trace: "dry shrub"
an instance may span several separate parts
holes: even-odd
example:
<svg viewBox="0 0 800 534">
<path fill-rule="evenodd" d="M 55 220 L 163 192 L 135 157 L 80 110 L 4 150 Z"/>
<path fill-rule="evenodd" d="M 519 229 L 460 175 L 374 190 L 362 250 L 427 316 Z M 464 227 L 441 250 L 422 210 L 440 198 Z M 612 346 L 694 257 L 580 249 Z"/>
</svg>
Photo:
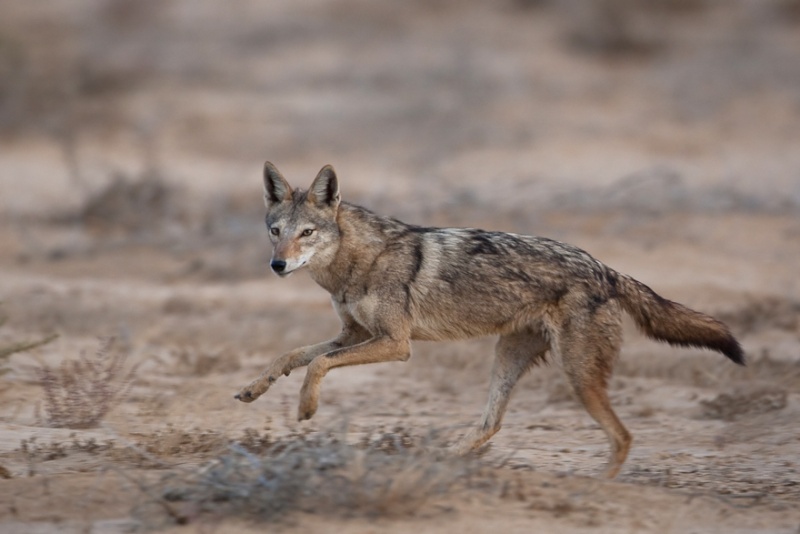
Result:
<svg viewBox="0 0 800 534">
<path fill-rule="evenodd" d="M 99 348 L 92 356 L 82 353 L 78 359 L 62 361 L 58 368 L 43 364 L 33 367 L 44 392 L 45 424 L 52 427 L 81 429 L 96 427 L 112 408 L 121 402 L 132 386 L 137 366 L 125 369 L 127 351 L 112 351 L 113 337 L 100 344 Z"/>
<path fill-rule="evenodd" d="M 440 498 L 454 491 L 468 489 L 479 469 L 474 460 L 454 457 L 441 457 L 410 446 L 403 431 L 397 439 L 388 434 L 363 440 L 358 446 L 348 444 L 336 434 L 326 432 L 315 434 L 296 434 L 269 444 L 256 454 L 240 444 L 232 444 L 227 453 L 188 475 L 169 474 L 158 486 L 166 486 L 161 504 L 174 519 L 193 517 L 199 518 L 206 514 L 216 517 L 234 516 L 239 518 L 274 521 L 296 511 L 343 516 L 360 516 L 377 517 L 409 515 L 436 502 Z"/>
</svg>

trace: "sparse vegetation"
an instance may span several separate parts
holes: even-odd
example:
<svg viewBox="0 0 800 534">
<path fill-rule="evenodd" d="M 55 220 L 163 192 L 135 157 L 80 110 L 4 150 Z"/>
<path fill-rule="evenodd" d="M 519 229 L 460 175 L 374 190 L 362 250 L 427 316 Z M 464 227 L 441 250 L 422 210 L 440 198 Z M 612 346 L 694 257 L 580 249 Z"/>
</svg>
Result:
<svg viewBox="0 0 800 534">
<path fill-rule="evenodd" d="M 113 407 L 122 401 L 132 385 L 137 367 L 125 368 L 128 352 L 113 350 L 113 338 L 101 342 L 99 349 L 92 356 L 82 353 L 78 359 L 64 360 L 57 368 L 43 363 L 33 367 L 44 392 L 45 425 L 53 427 L 82 429 L 96 427 Z"/>
<path fill-rule="evenodd" d="M 274 442 L 257 453 L 240 444 L 232 444 L 227 453 L 187 475 L 167 474 L 159 485 L 166 486 L 162 497 L 174 506 L 178 503 L 198 514 L 268 520 L 280 520 L 295 511 L 341 516 L 389 517 L 413 514 L 423 508 L 435 510 L 436 499 L 455 492 L 475 487 L 481 466 L 473 460 L 453 457 L 441 457 L 396 439 L 394 433 L 386 433 L 355 446 L 347 443 L 342 437 L 332 433 L 292 435 Z M 491 488 L 491 484 L 484 484 L 484 489 Z"/>
</svg>

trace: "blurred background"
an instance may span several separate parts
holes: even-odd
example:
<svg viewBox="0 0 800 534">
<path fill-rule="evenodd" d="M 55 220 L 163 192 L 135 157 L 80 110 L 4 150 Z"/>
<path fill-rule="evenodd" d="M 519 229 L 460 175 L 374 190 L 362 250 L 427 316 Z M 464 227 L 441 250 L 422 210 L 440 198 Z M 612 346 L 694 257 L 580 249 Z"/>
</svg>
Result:
<svg viewBox="0 0 800 534">
<path fill-rule="evenodd" d="M 679 525 L 701 517 L 715 533 L 726 527 L 765 531 L 780 523 L 787 532 L 797 526 L 800 369 L 800 0 L 0 0 L 0 376 L 0 467 L 19 479 L 0 486 L 0 499 L 15 522 L 83 513 L 71 501 L 56 507 L 52 496 L 85 495 L 79 479 L 131 464 L 109 453 L 90 466 L 80 450 L 41 468 L 55 476 L 43 495 L 23 491 L 33 469 L 29 449 L 11 452 L 22 439 L 71 443 L 73 435 L 39 419 L 42 380 L 30 375 L 31 361 L 60 363 L 97 350 L 97 336 L 113 336 L 137 373 L 131 393 L 89 438 L 115 438 L 115 431 L 168 461 L 197 462 L 249 429 L 290 438 L 303 371 L 282 379 L 254 406 L 231 398 L 278 354 L 334 335 L 340 325 L 326 293 L 301 272 L 285 280 L 271 275 L 262 196 L 262 162 L 272 160 L 294 186 L 307 187 L 324 163 L 336 167 L 344 199 L 415 224 L 478 227 L 554 237 L 577 245 L 621 272 L 635 276 L 664 296 L 725 320 L 749 354 L 745 370 L 710 352 L 677 349 L 646 340 L 626 322 L 626 343 L 611 386 L 613 402 L 638 440 L 619 485 L 593 486 L 597 502 L 586 505 L 584 479 L 547 482 L 530 494 L 551 495 L 554 483 L 571 495 L 545 519 L 591 515 L 565 532 L 615 519 L 619 531 L 643 531 L 654 515 L 664 524 L 652 532 L 699 530 Z M 475 420 L 484 403 L 493 342 L 416 344 L 409 363 L 353 367 L 326 378 L 320 412 L 306 428 L 319 428 L 344 413 L 354 435 L 371 436 L 383 426 L 396 435 L 425 436 L 424 428 L 463 428 Z M 570 393 L 556 363 L 525 376 L 485 463 L 508 468 L 594 475 L 607 451 L 605 439 Z M 454 497 L 468 531 L 511 510 L 512 499 L 487 511 Z M 90 514 L 127 514 L 130 489 L 101 494 L 122 504 L 115 509 L 86 500 Z M 25 340 L 51 339 L 54 343 L 3 360 L 3 348 Z M 701 495 L 747 498 L 723 509 Z M 664 497 L 664 486 L 693 492 Z"/>
<path fill-rule="evenodd" d="M 324 163 L 336 166 L 345 199 L 418 224 L 472 226 L 551 236 L 572 241 L 609 261 L 602 247 L 613 237 L 653 251 L 672 238 L 708 251 L 710 241 L 735 255 L 764 255 L 764 250 L 743 251 L 742 232 L 792 242 L 800 233 L 797 226 L 752 225 L 753 217 L 794 218 L 800 210 L 800 3 L 796 0 L 440 0 L 400 2 L 353 0 L 191 2 L 187 0 L 65 0 L 49 2 L 6 0 L 0 6 L 0 217 L 6 224 L 2 246 L 7 259 L 28 267 L 71 259 L 123 257 L 143 246 L 170 256 L 166 275 L 218 281 L 263 277 L 269 252 L 262 222 L 261 169 L 265 158 L 275 163 L 293 185 L 307 186 Z M 139 275 L 159 268 L 126 260 L 112 269 Z"/>
<path fill-rule="evenodd" d="M 552 230 L 547 214 L 604 212 L 650 217 L 666 212 L 713 213 L 796 213 L 800 204 L 800 2 L 793 0 L 414 0 L 406 2 L 347 0 L 194 2 L 187 0 L 4 0 L 0 8 L 0 208 L 3 218 L 27 227 L 30 218 L 78 224 L 76 233 L 62 237 L 62 255 L 102 235 L 197 237 L 198 231 L 235 237 L 260 227 L 260 171 L 263 160 L 273 160 L 293 184 L 307 184 L 323 164 L 332 163 L 339 173 L 345 198 L 420 223 L 490 226 L 530 233 Z M 21 253 L 35 256 L 36 246 L 30 243 Z"/>
</svg>

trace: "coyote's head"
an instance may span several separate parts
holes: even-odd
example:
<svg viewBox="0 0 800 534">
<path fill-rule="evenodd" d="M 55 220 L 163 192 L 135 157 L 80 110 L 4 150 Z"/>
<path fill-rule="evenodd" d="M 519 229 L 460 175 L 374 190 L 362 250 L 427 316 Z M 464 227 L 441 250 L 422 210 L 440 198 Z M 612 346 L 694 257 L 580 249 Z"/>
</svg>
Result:
<svg viewBox="0 0 800 534">
<path fill-rule="evenodd" d="M 333 169 L 329 164 L 322 168 L 308 190 L 293 190 L 273 164 L 266 162 L 264 168 L 264 196 L 267 209 L 266 224 L 273 246 L 273 253 L 270 265 L 273 271 L 283 277 L 304 266 L 327 265 L 333 258 L 338 248 L 340 234 L 337 222 L 337 216 L 340 200 L 337 177 Z"/>
</svg>

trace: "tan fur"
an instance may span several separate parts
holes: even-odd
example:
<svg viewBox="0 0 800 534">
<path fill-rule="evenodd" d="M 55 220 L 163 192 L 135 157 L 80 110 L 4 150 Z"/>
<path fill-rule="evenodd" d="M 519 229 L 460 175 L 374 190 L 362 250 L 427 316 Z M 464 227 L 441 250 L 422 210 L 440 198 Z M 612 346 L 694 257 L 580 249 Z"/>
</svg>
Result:
<svg viewBox="0 0 800 534">
<path fill-rule="evenodd" d="M 272 268 L 282 276 L 307 266 L 313 279 L 331 294 L 333 305 L 342 322 L 342 332 L 331 341 L 296 349 L 275 359 L 260 376 L 235 395 L 242 402 L 254 402 L 279 377 L 298 367 L 309 366 L 302 389 L 298 415 L 300 420 L 311 418 L 317 409 L 322 377 L 333 367 L 409 359 L 412 339 L 443 340 L 499 334 L 492 373 L 489 398 L 480 422 L 452 449 L 462 454 L 487 442 L 499 429 L 514 385 L 527 370 L 546 359 L 548 353 L 562 359 L 564 371 L 581 402 L 607 434 L 611 449 L 606 475 L 614 478 L 628 454 L 632 438 L 610 407 L 606 386 L 622 342 L 621 315 L 626 310 L 647 336 L 676 345 L 702 347 L 719 351 L 738 364 L 745 363 L 740 346 L 723 323 L 661 297 L 643 284 L 610 268 L 578 248 L 545 238 L 463 228 L 428 228 L 409 225 L 340 201 L 338 180 L 331 166 L 324 166 L 308 191 L 293 190 L 272 164 L 266 162 L 264 174 L 266 221 L 273 244 Z"/>
</svg>

